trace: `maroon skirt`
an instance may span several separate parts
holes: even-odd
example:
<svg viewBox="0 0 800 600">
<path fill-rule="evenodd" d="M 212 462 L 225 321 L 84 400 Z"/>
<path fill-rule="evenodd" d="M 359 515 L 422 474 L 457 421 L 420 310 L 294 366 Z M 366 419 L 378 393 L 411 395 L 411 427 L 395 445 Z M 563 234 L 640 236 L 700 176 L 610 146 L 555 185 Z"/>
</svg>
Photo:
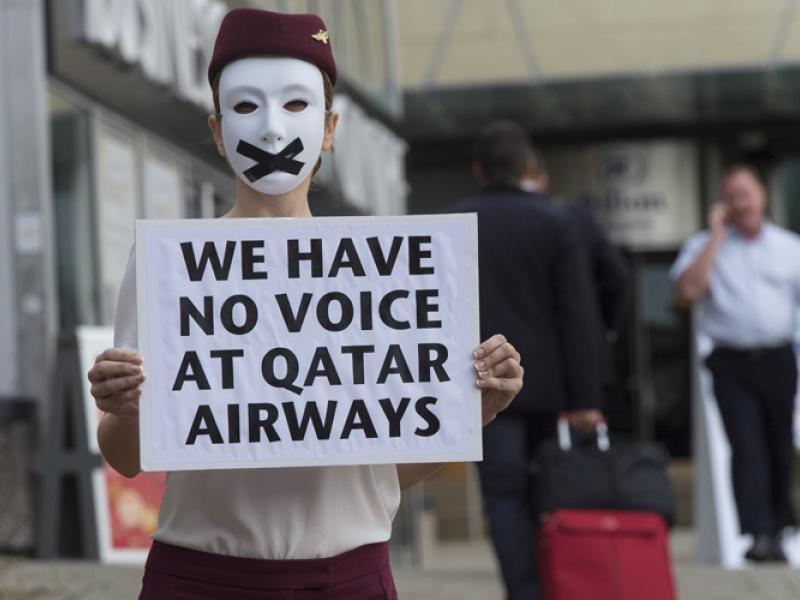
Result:
<svg viewBox="0 0 800 600">
<path fill-rule="evenodd" d="M 331 558 L 291 560 L 267 560 L 226 556 L 183 548 L 154 541 L 146 563 L 140 600 L 397 600 L 397 595 L 389 562 L 388 543 L 367 545 Z"/>
</svg>

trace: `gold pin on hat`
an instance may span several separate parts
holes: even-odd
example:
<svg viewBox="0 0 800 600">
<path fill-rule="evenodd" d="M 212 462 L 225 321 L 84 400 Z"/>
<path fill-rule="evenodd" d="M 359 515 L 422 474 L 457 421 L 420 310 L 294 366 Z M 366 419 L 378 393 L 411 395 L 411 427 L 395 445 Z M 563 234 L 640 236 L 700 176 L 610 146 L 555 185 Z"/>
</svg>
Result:
<svg viewBox="0 0 800 600">
<path fill-rule="evenodd" d="M 329 43 L 329 35 L 327 30 L 321 30 L 317 33 L 310 36 L 310 37 L 315 40 L 322 43 L 327 44 Z"/>
</svg>

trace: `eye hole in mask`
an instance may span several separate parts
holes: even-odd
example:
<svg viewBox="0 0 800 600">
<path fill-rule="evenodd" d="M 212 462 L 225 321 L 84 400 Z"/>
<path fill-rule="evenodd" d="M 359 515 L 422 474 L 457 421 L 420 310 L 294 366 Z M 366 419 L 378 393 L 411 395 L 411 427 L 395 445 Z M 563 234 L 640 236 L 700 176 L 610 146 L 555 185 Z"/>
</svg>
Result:
<svg viewBox="0 0 800 600">
<path fill-rule="evenodd" d="M 283 107 L 286 111 L 297 113 L 301 112 L 307 108 L 308 104 L 306 101 L 297 99 L 287 102 Z M 234 107 L 234 111 L 240 114 L 249 114 L 255 111 L 257 108 L 256 104 L 248 101 L 243 101 L 238 103 Z"/>
<path fill-rule="evenodd" d="M 297 100 L 293 100 L 286 103 L 283 108 L 290 112 L 302 112 L 308 105 L 307 101 L 302 100 L 298 99 Z"/>
<path fill-rule="evenodd" d="M 257 107 L 254 103 L 247 101 L 243 101 L 238 103 L 234 107 L 234 111 L 239 114 L 249 114 L 255 111 Z"/>
</svg>

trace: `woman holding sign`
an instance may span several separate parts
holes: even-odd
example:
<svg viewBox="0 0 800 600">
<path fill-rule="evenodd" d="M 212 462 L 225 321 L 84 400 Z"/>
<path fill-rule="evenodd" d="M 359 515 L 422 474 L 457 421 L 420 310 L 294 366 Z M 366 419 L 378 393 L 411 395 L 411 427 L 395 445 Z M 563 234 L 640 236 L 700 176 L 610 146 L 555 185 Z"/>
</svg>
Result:
<svg viewBox="0 0 800 600">
<path fill-rule="evenodd" d="M 140 598 L 281 598 L 303 589 L 304 598 L 368 599 L 397 598 L 387 556 L 391 525 L 400 501 L 400 492 L 436 470 L 439 464 L 405 464 L 295 468 L 176 471 L 169 474 Z M 338 116 L 330 110 L 336 69 L 325 25 L 316 15 L 282 14 L 250 9 L 230 11 L 221 25 L 208 73 L 216 112 L 207 119 L 218 149 L 237 175 L 237 199 L 225 218 L 310 217 L 307 192 L 321 152 L 331 150 Z M 103 351 L 88 374 L 98 408 L 105 412 L 97 431 L 102 454 L 115 470 L 131 478 L 139 473 L 139 399 L 144 378 L 142 359 L 137 352 L 136 280 L 133 254 L 122 284 L 117 311 L 114 348 Z M 500 335 L 495 335 L 474 350 L 477 385 L 482 391 L 483 425 L 508 405 L 523 385 L 518 352 Z"/>
</svg>

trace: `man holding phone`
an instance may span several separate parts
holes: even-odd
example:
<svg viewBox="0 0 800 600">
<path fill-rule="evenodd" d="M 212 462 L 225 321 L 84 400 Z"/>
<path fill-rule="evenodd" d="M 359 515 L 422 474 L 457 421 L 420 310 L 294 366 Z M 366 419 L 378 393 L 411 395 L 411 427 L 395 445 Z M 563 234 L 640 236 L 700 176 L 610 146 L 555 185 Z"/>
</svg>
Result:
<svg viewBox="0 0 800 600">
<path fill-rule="evenodd" d="M 800 291 L 800 237 L 765 220 L 767 196 L 763 183 L 755 170 L 747 165 L 735 165 L 724 172 L 721 184 L 721 199 L 709 211 L 707 230 L 694 235 L 686 241 L 670 272 L 681 301 L 697 304 L 698 325 L 712 340 L 715 347 L 705 362 L 713 377 L 714 392 L 732 451 L 732 477 L 741 530 L 753 536 L 753 543 L 745 557 L 758 562 L 787 560 L 781 545 L 780 532 L 792 521 L 791 488 L 794 453 L 792 425 L 797 384 L 797 365 L 793 344 Z"/>
</svg>

